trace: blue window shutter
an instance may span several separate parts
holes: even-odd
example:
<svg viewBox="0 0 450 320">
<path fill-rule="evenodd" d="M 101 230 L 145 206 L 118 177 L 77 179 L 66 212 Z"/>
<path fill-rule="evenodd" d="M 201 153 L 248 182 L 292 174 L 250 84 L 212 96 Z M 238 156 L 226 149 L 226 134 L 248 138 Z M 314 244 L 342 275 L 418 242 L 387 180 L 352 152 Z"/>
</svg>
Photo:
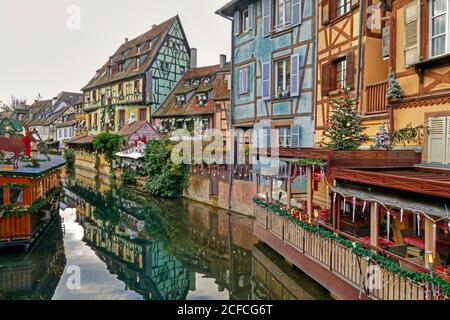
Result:
<svg viewBox="0 0 450 320">
<path fill-rule="evenodd" d="M 270 35 L 271 31 L 271 26 L 272 22 L 271 15 L 272 6 L 271 5 L 272 1 L 270 0 L 263 0 L 262 16 L 263 24 L 263 36 L 267 36 Z"/>
<path fill-rule="evenodd" d="M 245 88 L 244 93 L 248 93 L 249 91 L 249 69 L 247 68 L 245 69 L 244 70 L 244 84 Z"/>
<path fill-rule="evenodd" d="M 301 130 L 300 125 L 296 124 L 295 124 L 291 126 L 291 134 L 292 148 L 300 148 L 300 138 Z"/>
<path fill-rule="evenodd" d="M 249 19 L 249 29 L 252 30 L 253 30 L 254 26 L 254 4 L 252 3 L 250 3 L 248 7 Z"/>
<path fill-rule="evenodd" d="M 263 84 L 262 92 L 262 96 L 263 100 L 270 100 L 271 98 L 271 62 L 264 62 L 266 63 L 262 63 L 262 86 Z"/>
<path fill-rule="evenodd" d="M 240 34 L 240 11 L 236 11 L 234 15 L 234 32 L 235 36 L 236 36 Z"/>
<path fill-rule="evenodd" d="M 297 25 L 301 24 L 302 20 L 302 4 L 301 0 L 293 0 L 292 4 L 292 8 L 293 12 L 292 15 L 292 23 L 294 26 Z"/>
<path fill-rule="evenodd" d="M 299 82 L 300 78 L 299 76 L 300 72 L 299 65 L 299 56 L 300 55 L 296 54 L 291 56 L 291 96 L 298 96 L 299 94 Z"/>
</svg>

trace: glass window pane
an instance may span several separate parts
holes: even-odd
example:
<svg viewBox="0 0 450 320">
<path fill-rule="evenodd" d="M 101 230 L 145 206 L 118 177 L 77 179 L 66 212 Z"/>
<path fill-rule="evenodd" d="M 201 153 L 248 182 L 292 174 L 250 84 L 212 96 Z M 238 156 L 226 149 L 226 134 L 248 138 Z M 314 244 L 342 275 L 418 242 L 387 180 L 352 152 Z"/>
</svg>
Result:
<svg viewBox="0 0 450 320">
<path fill-rule="evenodd" d="M 441 15 L 441 16 L 434 18 L 433 19 L 433 23 L 432 34 L 433 36 L 442 34 L 446 32 L 446 15 Z"/>
<path fill-rule="evenodd" d="M 11 188 L 10 190 L 9 188 L 10 198 L 10 204 L 22 204 L 23 202 L 23 190 L 21 189 L 15 188 Z"/>
<path fill-rule="evenodd" d="M 433 10 L 432 15 L 435 16 L 446 11 L 447 0 L 434 0 L 433 3 Z"/>
<path fill-rule="evenodd" d="M 445 35 L 444 35 L 437 37 L 432 40 L 432 55 L 435 56 L 440 55 L 445 53 Z"/>
</svg>

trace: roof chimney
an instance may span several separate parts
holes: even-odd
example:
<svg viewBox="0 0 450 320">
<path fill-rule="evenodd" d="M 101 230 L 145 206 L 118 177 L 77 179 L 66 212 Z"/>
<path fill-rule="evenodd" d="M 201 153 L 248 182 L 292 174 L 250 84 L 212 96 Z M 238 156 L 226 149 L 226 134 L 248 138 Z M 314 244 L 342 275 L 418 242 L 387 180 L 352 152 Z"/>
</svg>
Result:
<svg viewBox="0 0 450 320">
<path fill-rule="evenodd" d="M 56 103 L 58 99 L 59 98 L 55 97 L 52 99 L 52 105 L 54 106 Z"/>
<path fill-rule="evenodd" d="M 191 48 L 190 56 L 191 56 L 190 68 L 197 68 L 197 49 L 195 48 Z"/>
<path fill-rule="evenodd" d="M 125 43 L 127 43 L 129 39 L 127 38 L 125 38 Z"/>
<path fill-rule="evenodd" d="M 227 56 L 225 54 L 221 54 L 220 57 L 220 67 L 222 70 L 225 66 L 227 62 Z"/>
<path fill-rule="evenodd" d="M 152 29 L 156 28 L 157 26 L 155 23 L 153 26 L 152 24 Z"/>
</svg>

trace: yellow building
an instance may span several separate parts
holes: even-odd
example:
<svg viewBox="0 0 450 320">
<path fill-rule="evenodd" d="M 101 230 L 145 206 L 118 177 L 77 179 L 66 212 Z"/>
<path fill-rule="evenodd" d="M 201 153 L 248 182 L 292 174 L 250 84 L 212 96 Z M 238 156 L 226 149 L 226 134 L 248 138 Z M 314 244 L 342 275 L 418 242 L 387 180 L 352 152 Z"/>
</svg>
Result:
<svg viewBox="0 0 450 320">
<path fill-rule="evenodd" d="M 83 89 L 84 97 L 84 109 L 88 113 L 86 123 L 88 134 L 93 135 L 107 131 L 117 132 L 126 124 L 133 121 L 150 121 L 152 115 L 158 108 L 181 77 L 190 66 L 190 49 L 184 32 L 179 17 L 175 16 L 134 39 L 125 41 Z"/>
</svg>

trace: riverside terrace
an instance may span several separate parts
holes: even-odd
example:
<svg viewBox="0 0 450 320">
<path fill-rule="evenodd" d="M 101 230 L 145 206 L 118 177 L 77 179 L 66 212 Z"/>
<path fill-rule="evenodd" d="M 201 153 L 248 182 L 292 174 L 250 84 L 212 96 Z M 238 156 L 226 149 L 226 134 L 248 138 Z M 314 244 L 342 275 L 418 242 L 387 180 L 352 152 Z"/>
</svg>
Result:
<svg viewBox="0 0 450 320">
<path fill-rule="evenodd" d="M 256 220 L 254 226 L 255 235 L 333 293 L 344 299 L 364 299 L 447 300 L 450 293 L 450 232 L 449 215 L 446 205 L 450 188 L 450 173 L 421 167 L 421 155 L 414 151 L 349 151 L 339 152 L 317 149 L 281 149 L 279 155 L 281 165 L 277 168 L 260 169 L 257 173 L 257 194 L 254 199 Z M 374 274 L 368 275 L 373 270 L 380 284 L 375 287 L 368 285 Z"/>
<path fill-rule="evenodd" d="M 19 168 L 12 170 L 6 166 L 0 166 L 0 247 L 19 246 L 27 248 L 32 244 L 47 226 L 58 211 L 59 205 L 61 170 L 65 163 L 64 159 L 60 156 L 52 156 L 50 160 L 42 158 L 38 162 L 40 167 L 30 167 L 28 163 L 20 162 Z"/>
</svg>

